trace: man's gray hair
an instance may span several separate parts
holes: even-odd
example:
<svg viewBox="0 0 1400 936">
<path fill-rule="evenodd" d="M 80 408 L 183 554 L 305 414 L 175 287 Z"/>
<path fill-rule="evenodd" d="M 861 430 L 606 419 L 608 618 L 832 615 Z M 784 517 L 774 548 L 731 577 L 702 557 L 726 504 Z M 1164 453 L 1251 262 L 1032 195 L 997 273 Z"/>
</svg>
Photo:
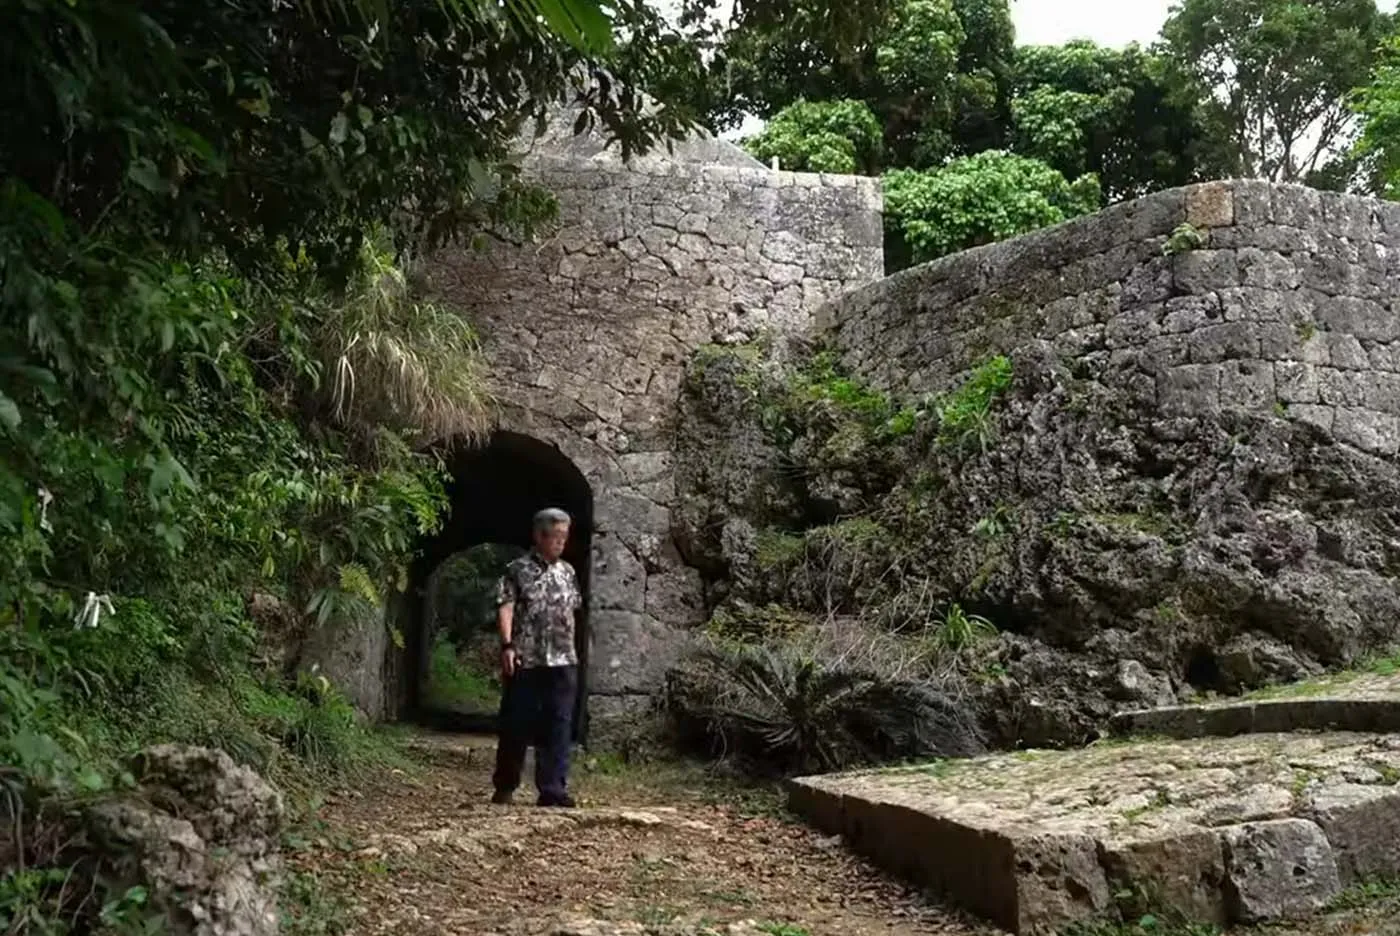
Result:
<svg viewBox="0 0 1400 936">
<path fill-rule="evenodd" d="M 561 524 L 571 525 L 572 519 L 568 513 L 561 509 L 555 508 L 547 508 L 537 512 L 533 519 L 533 529 L 537 532 L 545 531 Z"/>
</svg>

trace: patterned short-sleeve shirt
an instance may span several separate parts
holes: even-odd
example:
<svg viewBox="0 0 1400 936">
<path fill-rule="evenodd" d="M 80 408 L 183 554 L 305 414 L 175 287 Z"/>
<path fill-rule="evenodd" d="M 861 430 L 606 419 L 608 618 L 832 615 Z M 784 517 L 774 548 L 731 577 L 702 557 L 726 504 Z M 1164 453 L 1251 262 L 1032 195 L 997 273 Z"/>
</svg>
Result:
<svg viewBox="0 0 1400 936">
<path fill-rule="evenodd" d="M 498 586 L 497 606 L 514 604 L 512 638 L 519 665 L 524 668 L 576 665 L 578 661 L 575 643 L 575 613 L 583 603 L 574 568 L 561 558 L 550 563 L 532 551 L 510 563 Z"/>
</svg>

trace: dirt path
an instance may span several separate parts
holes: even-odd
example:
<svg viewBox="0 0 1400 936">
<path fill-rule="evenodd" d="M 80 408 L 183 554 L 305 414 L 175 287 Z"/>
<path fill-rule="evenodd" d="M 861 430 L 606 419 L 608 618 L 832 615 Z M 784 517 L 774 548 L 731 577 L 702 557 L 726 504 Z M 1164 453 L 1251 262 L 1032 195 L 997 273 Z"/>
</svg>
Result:
<svg viewBox="0 0 1400 936">
<path fill-rule="evenodd" d="M 313 867 L 351 900 L 354 934 L 614 936 L 649 933 L 679 934 L 738 933 L 778 936 L 866 936 L 870 934 L 942 934 L 966 936 L 991 932 L 895 884 L 830 840 L 778 816 L 775 798 L 743 796 L 706 778 L 700 770 L 674 767 L 609 771 L 586 760 L 575 768 L 574 789 L 582 807 L 574 812 L 535 809 L 529 787 L 521 790 L 521 805 L 506 808 L 489 805 L 491 749 L 478 740 L 437 737 L 422 740 L 433 762 L 414 774 L 398 773 L 331 799 L 322 811 L 321 831 L 293 860 Z"/>
</svg>

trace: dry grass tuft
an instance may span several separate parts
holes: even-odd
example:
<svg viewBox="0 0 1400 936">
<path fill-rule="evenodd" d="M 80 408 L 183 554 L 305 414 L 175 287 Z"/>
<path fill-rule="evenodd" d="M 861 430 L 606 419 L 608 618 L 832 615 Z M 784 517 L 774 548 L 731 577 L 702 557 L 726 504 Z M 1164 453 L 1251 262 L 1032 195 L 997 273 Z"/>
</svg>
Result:
<svg viewBox="0 0 1400 936">
<path fill-rule="evenodd" d="M 476 441 L 485 437 L 491 426 L 491 401 L 485 386 L 485 363 L 472 325 L 451 309 L 413 297 L 404 274 L 386 252 L 367 247 L 362 275 L 343 301 L 330 311 L 322 329 L 321 351 L 330 401 L 336 419 L 344 424 L 385 425 L 433 440 L 447 439 Z"/>
</svg>

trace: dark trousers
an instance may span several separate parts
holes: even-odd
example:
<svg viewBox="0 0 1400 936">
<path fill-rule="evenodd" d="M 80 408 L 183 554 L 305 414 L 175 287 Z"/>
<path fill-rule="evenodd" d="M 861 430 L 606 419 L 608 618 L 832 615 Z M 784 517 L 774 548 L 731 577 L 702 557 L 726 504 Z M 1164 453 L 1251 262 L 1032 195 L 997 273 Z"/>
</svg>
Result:
<svg viewBox="0 0 1400 936">
<path fill-rule="evenodd" d="M 532 743 L 536 749 L 535 784 L 541 796 L 560 796 L 565 793 L 572 740 L 572 723 L 577 691 L 577 666 L 538 667 L 519 670 L 505 682 L 503 689 L 495 771 L 493 781 L 496 791 L 514 791 L 520 784 L 526 750 Z"/>
</svg>

